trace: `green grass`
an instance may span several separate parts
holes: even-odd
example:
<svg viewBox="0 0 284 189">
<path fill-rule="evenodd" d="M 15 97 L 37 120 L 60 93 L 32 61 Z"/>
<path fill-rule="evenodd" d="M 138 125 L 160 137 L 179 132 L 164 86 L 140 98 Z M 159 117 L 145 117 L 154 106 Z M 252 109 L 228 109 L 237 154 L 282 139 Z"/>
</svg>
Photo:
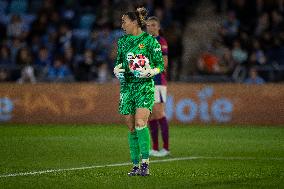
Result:
<svg viewBox="0 0 284 189">
<path fill-rule="evenodd" d="M 1 177 L 11 173 L 30 172 L 53 169 L 59 169 L 129 162 L 129 153 L 127 139 L 127 129 L 123 126 L 98 126 L 86 125 L 82 126 L 54 125 L 45 126 L 7 125 L 0 128 L 0 184 L 0 188 L 145 188 L 247 188 L 284 188 L 284 128 L 278 127 L 226 127 L 210 126 L 206 127 L 176 126 L 170 128 L 170 138 L 171 156 L 166 158 L 152 158 L 152 160 L 185 157 L 201 157 L 196 159 L 177 161 L 151 163 L 151 177 L 129 177 L 125 174 L 130 170 L 131 166 L 120 166 L 56 172 L 23 176 L 7 177 Z"/>
</svg>

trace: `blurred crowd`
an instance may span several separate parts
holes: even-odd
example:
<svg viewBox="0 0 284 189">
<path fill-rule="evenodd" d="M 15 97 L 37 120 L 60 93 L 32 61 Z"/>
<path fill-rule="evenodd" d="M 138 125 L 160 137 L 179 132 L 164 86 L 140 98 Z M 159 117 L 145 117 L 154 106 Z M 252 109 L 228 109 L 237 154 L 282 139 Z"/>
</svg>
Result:
<svg viewBox="0 0 284 189">
<path fill-rule="evenodd" d="M 9 81 L 22 83 L 51 82 L 93 81 L 102 83 L 112 81 L 113 77 L 112 71 L 116 56 L 116 43 L 118 38 L 123 35 L 121 28 L 121 14 L 129 10 L 133 10 L 137 7 L 142 5 L 148 9 L 150 17 L 154 15 L 161 19 L 162 34 L 167 39 L 169 47 L 169 67 L 168 71 L 175 70 L 175 75 L 179 75 L 182 69 L 183 37 L 190 34 L 184 33 L 189 18 L 194 19 L 194 11 L 200 1 L 190 0 L 138 0 L 134 1 L 128 0 L 65 0 L 60 1 L 52 0 L 0 0 L 0 83 Z M 216 15 L 226 15 L 212 42 L 208 42 L 208 47 L 200 56 L 196 64 L 198 75 L 224 75 L 236 82 L 245 82 L 247 77 L 256 77 L 266 81 L 283 81 L 284 69 L 284 0 L 212 0 L 216 6 Z M 172 73 L 168 74 L 170 80 L 177 80 L 170 77 Z M 171 69 L 174 64 L 178 69 Z"/>
<path fill-rule="evenodd" d="M 152 0 L 130 1 L 132 0 L 64 0 L 60 1 L 52 0 L 0 0 L 0 82 L 15 81 L 21 83 L 29 82 L 33 83 L 38 82 L 61 82 L 84 81 L 107 82 L 113 79 L 112 71 L 116 56 L 116 43 L 118 38 L 123 35 L 121 28 L 121 14 L 129 10 L 133 11 L 137 7 L 142 5 L 146 7 L 150 15 L 155 15 L 161 19 L 161 24 L 164 32 L 173 34 L 169 39 L 169 45 L 175 49 L 175 44 L 180 44 L 182 32 L 186 19 L 184 16 L 187 2 L 182 1 L 160 0 L 156 1 Z M 173 50 L 171 56 L 182 56 Z"/>
<path fill-rule="evenodd" d="M 234 0 L 230 1 L 222 0 L 214 0 L 217 6 L 217 12 L 221 13 L 225 13 L 226 18 L 224 20 L 216 36 L 205 52 L 201 54 L 198 63 L 198 67 L 199 73 L 205 74 L 226 75 L 232 78 L 233 81 L 241 82 L 245 82 L 257 77 L 258 79 L 261 78 L 262 82 L 267 81 L 283 81 L 284 69 L 284 0 L 254 0 L 250 1 L 242 0 Z"/>
</svg>

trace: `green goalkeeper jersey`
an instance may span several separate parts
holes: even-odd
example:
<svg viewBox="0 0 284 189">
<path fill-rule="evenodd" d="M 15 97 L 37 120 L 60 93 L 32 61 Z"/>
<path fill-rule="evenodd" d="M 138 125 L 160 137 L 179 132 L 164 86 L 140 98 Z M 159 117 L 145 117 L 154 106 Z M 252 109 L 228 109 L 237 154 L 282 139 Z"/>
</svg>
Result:
<svg viewBox="0 0 284 189">
<path fill-rule="evenodd" d="M 158 68 L 161 73 L 164 69 L 164 63 L 160 45 L 156 38 L 152 36 L 145 32 L 142 32 L 141 34 L 137 36 L 131 35 L 125 35 L 121 37 L 118 41 L 118 45 L 116 65 L 121 64 L 122 64 L 122 69 L 125 69 L 124 77 L 126 82 L 144 82 L 148 80 L 151 82 L 152 78 L 139 78 L 135 77 L 133 73 L 130 71 L 130 67 L 131 67 L 133 62 L 138 60 L 139 62 L 139 58 L 143 57 L 144 58 L 146 57 L 149 61 L 150 67 L 153 68 Z"/>
</svg>

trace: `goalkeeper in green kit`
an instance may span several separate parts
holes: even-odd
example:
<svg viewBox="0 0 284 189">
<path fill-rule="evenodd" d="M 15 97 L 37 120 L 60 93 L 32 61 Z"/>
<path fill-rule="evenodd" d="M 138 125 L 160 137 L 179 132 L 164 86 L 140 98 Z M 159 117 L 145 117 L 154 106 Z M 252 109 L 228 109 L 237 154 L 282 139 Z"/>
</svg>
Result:
<svg viewBox="0 0 284 189">
<path fill-rule="evenodd" d="M 160 45 L 154 37 L 142 31 L 142 27 L 144 26 L 147 13 L 146 8 L 138 8 L 136 11 L 124 13 L 122 17 L 122 29 L 127 33 L 118 40 L 118 48 L 116 64 L 113 72 L 120 82 L 120 95 L 119 110 L 120 114 L 124 115 L 126 126 L 127 124 L 129 130 L 128 135 L 128 139 L 130 151 L 130 155 L 133 166 L 132 170 L 127 174 L 130 176 L 134 176 L 138 175 L 145 176 L 149 175 L 149 159 L 150 137 L 147 125 L 149 116 L 152 110 L 154 103 L 154 86 L 153 77 L 164 70 L 164 63 Z"/>
</svg>

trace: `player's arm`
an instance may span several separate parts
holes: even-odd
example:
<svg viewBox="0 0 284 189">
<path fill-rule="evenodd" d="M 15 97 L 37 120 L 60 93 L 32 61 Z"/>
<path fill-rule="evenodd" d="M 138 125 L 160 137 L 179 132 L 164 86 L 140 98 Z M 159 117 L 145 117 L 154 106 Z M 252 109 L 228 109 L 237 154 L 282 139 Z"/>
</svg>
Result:
<svg viewBox="0 0 284 189">
<path fill-rule="evenodd" d="M 115 75 L 120 81 L 121 82 L 125 81 L 124 80 L 124 75 L 125 69 L 122 69 L 122 65 L 123 61 L 122 57 L 122 53 L 121 50 L 122 52 L 121 45 L 121 41 L 119 38 L 117 45 L 117 56 L 114 69 L 113 71 Z"/>
<path fill-rule="evenodd" d="M 120 64 L 122 64 L 123 60 L 122 58 L 122 54 L 121 50 L 122 52 L 121 45 L 121 39 L 119 39 L 117 43 L 117 55 L 115 65 L 116 66 Z"/>
<path fill-rule="evenodd" d="M 158 41 L 154 38 L 152 38 L 153 42 L 152 43 L 152 48 L 151 55 L 152 59 L 151 60 L 154 66 L 154 69 L 158 69 L 159 73 L 163 72 L 164 70 L 164 60 L 163 58 L 161 46 Z"/>
<path fill-rule="evenodd" d="M 166 70 L 168 66 L 168 56 L 167 55 L 163 55 L 164 65 L 164 70 Z"/>
<path fill-rule="evenodd" d="M 166 70 L 168 67 L 168 45 L 166 40 L 164 38 L 160 43 L 163 57 L 164 63 L 164 69 Z"/>
</svg>

